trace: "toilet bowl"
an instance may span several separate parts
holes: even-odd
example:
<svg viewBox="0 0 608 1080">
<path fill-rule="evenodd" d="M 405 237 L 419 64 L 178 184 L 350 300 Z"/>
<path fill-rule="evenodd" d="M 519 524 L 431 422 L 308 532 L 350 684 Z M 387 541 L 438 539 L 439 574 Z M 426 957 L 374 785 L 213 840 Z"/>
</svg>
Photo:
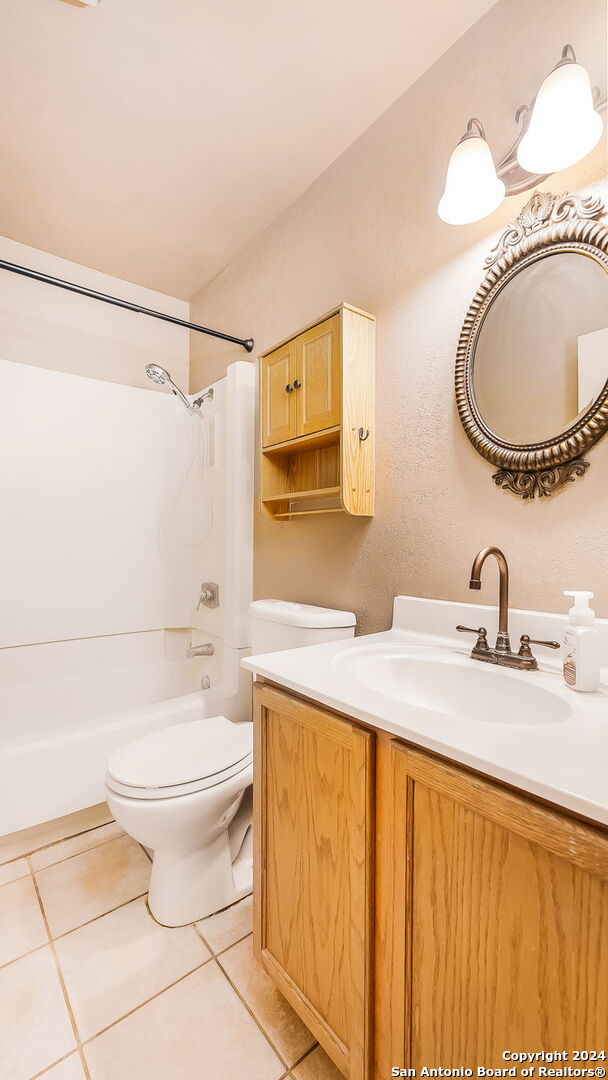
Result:
<svg viewBox="0 0 608 1080">
<path fill-rule="evenodd" d="M 163 925 L 178 926 L 199 920 L 239 900 L 252 890 L 251 787 L 253 778 L 251 722 L 235 724 L 221 715 L 189 722 L 156 731 L 119 748 L 109 759 L 106 777 L 106 798 L 112 814 L 125 831 L 153 853 L 148 902 L 154 918 Z"/>
<path fill-rule="evenodd" d="M 121 747 L 110 757 L 106 778 L 106 800 L 116 820 L 130 835 L 154 853 L 149 891 L 149 908 L 158 922 L 171 927 L 196 921 L 229 906 L 252 891 L 252 722 L 234 724 L 221 715 L 162 729 Z M 273 599 L 253 601 L 250 607 L 252 653 L 272 652 L 353 637 L 356 622 L 354 613 Z"/>
</svg>

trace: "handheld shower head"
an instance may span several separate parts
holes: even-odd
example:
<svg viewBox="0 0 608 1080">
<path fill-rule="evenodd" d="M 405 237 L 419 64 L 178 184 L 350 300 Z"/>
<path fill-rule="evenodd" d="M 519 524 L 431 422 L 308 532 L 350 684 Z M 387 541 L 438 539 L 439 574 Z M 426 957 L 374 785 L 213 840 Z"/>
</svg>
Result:
<svg viewBox="0 0 608 1080">
<path fill-rule="evenodd" d="M 167 382 L 171 382 L 171 378 L 168 372 L 159 365 L 153 364 L 148 364 L 145 369 L 147 377 L 152 381 L 158 384 L 164 384 Z"/>
<path fill-rule="evenodd" d="M 193 410 L 193 405 L 182 391 L 173 381 L 168 371 L 161 366 L 156 364 L 150 364 L 146 366 L 146 374 L 149 379 L 155 383 L 161 385 L 168 385 L 172 391 L 183 403 L 189 412 Z"/>
</svg>

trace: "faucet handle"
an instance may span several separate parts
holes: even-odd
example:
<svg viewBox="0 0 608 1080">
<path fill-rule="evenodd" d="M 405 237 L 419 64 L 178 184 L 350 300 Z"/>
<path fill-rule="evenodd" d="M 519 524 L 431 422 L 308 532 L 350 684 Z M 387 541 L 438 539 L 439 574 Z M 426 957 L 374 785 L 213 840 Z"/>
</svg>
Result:
<svg viewBox="0 0 608 1080">
<path fill-rule="evenodd" d="M 463 632 L 472 633 L 477 635 L 477 639 L 474 649 L 480 651 L 489 651 L 489 648 L 487 640 L 487 629 L 483 626 L 476 629 L 464 626 L 459 624 L 455 627 L 458 632 Z"/>
<path fill-rule="evenodd" d="M 214 645 L 210 642 L 194 646 L 191 641 L 186 654 L 187 658 L 190 659 L 194 657 L 206 656 L 210 656 L 214 655 Z"/>
<path fill-rule="evenodd" d="M 528 634 L 523 634 L 520 639 L 520 647 L 518 655 L 520 656 L 529 658 L 533 656 L 530 646 L 533 645 L 538 645 L 554 649 L 560 649 L 560 643 L 556 641 L 550 641 L 531 639 Z"/>
<path fill-rule="evenodd" d="M 197 612 L 202 605 L 211 608 L 217 608 L 219 605 L 219 587 L 217 583 L 211 582 L 205 582 L 201 584 L 199 598 L 196 607 Z"/>
</svg>

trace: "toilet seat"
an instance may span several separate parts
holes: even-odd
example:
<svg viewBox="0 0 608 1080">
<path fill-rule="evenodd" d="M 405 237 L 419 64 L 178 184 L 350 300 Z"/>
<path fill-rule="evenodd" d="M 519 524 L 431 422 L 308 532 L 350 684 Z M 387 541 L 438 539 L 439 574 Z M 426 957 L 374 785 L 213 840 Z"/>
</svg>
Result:
<svg viewBox="0 0 608 1080">
<path fill-rule="evenodd" d="M 150 733 L 116 750 L 109 760 L 106 781 L 108 788 L 115 793 L 134 799 L 159 799 L 170 798 L 204 790 L 215 786 L 245 770 L 252 762 L 252 723 L 234 724 L 222 715 L 178 724 Z"/>
</svg>

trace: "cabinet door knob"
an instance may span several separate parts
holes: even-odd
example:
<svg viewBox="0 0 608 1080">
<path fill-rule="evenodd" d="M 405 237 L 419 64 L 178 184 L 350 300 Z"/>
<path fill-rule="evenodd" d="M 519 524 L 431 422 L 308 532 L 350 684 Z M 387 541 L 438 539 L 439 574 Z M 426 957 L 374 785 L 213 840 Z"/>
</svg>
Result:
<svg viewBox="0 0 608 1080">
<path fill-rule="evenodd" d="M 285 389 L 288 394 L 292 393 L 294 388 L 291 384 L 287 384 L 285 388 Z"/>
<path fill-rule="evenodd" d="M 301 388 L 302 384 L 297 378 L 294 382 L 293 386 L 296 390 L 300 388 Z"/>
</svg>

